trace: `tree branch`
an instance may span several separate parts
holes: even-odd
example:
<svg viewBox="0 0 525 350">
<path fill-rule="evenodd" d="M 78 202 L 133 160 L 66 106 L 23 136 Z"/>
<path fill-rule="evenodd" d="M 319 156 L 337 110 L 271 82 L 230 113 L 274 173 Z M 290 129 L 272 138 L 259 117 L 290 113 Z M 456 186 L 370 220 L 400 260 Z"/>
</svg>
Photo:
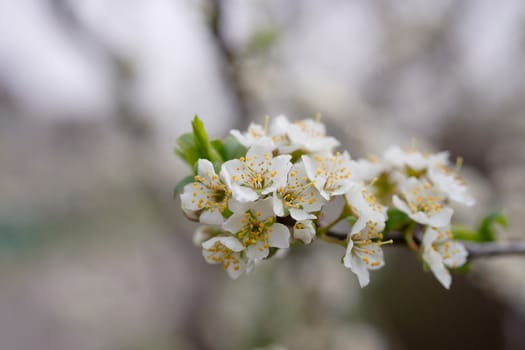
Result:
<svg viewBox="0 0 525 350">
<path fill-rule="evenodd" d="M 223 32 L 224 13 L 222 0 L 212 0 L 209 2 L 210 8 L 210 28 L 216 45 L 223 62 L 224 72 L 224 76 L 227 84 L 228 84 L 233 95 L 237 115 L 242 124 L 246 124 L 249 112 L 248 97 L 247 91 L 244 88 L 239 70 L 239 65 L 236 54 L 230 47 L 227 42 Z"/>
<path fill-rule="evenodd" d="M 508 241 L 506 242 L 487 242 L 483 243 L 477 242 L 462 242 L 469 253 L 469 260 L 482 257 L 488 257 L 508 255 L 516 255 L 525 254 L 525 241 Z"/>
<path fill-rule="evenodd" d="M 525 255 L 525 241 L 488 242 L 472 242 L 462 241 L 462 242 L 469 254 L 468 258 L 469 260 L 486 257 L 517 255 Z M 394 245 L 398 245 L 405 244 L 403 234 L 399 232 L 390 232 L 384 236 L 388 239 L 392 239 Z M 343 241 L 347 238 L 346 234 L 331 231 L 327 231 L 326 235 L 337 240 Z"/>
</svg>

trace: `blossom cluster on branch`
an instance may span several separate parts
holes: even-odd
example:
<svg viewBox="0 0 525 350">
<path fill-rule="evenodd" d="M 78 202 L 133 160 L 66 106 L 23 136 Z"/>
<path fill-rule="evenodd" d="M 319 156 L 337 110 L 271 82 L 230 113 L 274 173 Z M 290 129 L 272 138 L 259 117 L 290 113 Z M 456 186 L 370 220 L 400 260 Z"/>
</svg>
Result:
<svg viewBox="0 0 525 350">
<path fill-rule="evenodd" d="M 231 135 L 222 140 L 209 140 L 201 121 L 196 117 L 193 123 L 193 133 L 182 135 L 178 141 L 177 154 L 193 168 L 194 174 L 182 181 L 178 187 L 182 208 L 188 218 L 203 224 L 195 233 L 194 242 L 201 247 L 204 258 L 208 263 L 221 265 L 232 278 L 237 278 L 273 256 L 280 250 L 310 244 L 317 239 L 344 246 L 342 264 L 356 274 L 360 285 L 365 287 L 370 281 L 369 271 L 384 267 L 383 245 L 392 243 L 390 235 L 393 231 L 403 234 L 407 246 L 418 253 L 425 267 L 429 268 L 444 287 L 449 289 L 451 282 L 450 269 L 457 268 L 465 264 L 468 254 L 463 245 L 455 239 L 451 227 L 452 212 L 451 201 L 470 206 L 475 203 L 459 173 L 460 162 L 451 167 L 448 152 L 431 153 L 391 146 L 378 156 L 354 160 L 347 151 L 335 151 L 341 145 L 338 140 L 326 134 L 325 127 L 318 119 L 307 119 L 293 122 L 281 115 L 271 119 L 267 118 L 264 125 L 252 123 L 246 131 L 232 130 Z M 329 204 L 337 197 L 344 199 L 344 207 L 334 221 L 322 224 Z M 342 221 L 347 224 L 346 234 L 335 238 L 330 230 Z"/>
</svg>

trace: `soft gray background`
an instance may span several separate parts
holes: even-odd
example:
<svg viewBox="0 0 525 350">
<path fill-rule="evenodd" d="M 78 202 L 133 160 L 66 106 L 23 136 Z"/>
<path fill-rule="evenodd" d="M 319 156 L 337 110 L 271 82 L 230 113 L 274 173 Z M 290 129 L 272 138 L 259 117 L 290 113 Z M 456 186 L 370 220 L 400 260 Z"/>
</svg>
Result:
<svg viewBox="0 0 525 350">
<path fill-rule="evenodd" d="M 488 210 L 504 208 L 513 226 L 502 237 L 525 237 L 525 13 L 525 2 L 518 0 L 416 1 L 316 0 L 294 1 L 262 0 L 193 1 L 189 0 L 0 0 L 0 350 L 247 349 L 278 344 L 293 349 L 521 349 L 525 347 L 525 258 L 501 258 L 475 263 L 469 276 L 455 275 L 452 291 L 444 291 L 430 274 L 424 274 L 415 256 L 399 248 L 388 248 L 386 268 L 372 275 L 372 285 L 360 291 L 355 277 L 338 262 L 343 250 L 318 243 L 271 262 L 233 283 L 220 269 L 205 264 L 198 249 L 191 245 L 192 224 L 184 219 L 172 192 L 175 183 L 189 172 L 171 153 L 176 137 L 189 130 L 192 116 L 199 113 L 213 136 L 224 136 L 229 129 L 246 127 L 251 119 L 262 123 L 264 114 L 285 113 L 292 118 L 313 117 L 317 112 L 355 158 L 379 151 L 393 142 L 407 147 L 414 137 L 426 149 L 446 149 L 465 158 L 464 173 L 479 201 L 473 210 L 458 209 L 457 219 L 474 223 Z"/>
</svg>

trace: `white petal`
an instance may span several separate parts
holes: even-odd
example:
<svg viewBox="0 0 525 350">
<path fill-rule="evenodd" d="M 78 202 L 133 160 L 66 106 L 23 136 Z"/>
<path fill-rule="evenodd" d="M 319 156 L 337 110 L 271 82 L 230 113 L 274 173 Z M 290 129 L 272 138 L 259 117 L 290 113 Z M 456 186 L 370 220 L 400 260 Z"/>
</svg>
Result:
<svg viewBox="0 0 525 350">
<path fill-rule="evenodd" d="M 232 233 L 236 233 L 240 231 L 240 230 L 244 225 L 243 221 L 244 219 L 244 213 L 235 213 L 227 219 L 224 223 L 222 227 L 223 229 Z"/>
<path fill-rule="evenodd" d="M 428 218 L 428 224 L 434 227 L 441 228 L 449 225 L 451 221 L 451 218 L 454 212 L 452 208 L 446 207 L 445 207 L 440 212 L 433 215 Z"/>
<path fill-rule="evenodd" d="M 213 175 L 216 175 L 213 165 L 209 160 L 205 159 L 199 159 L 198 162 L 198 172 L 199 176 L 203 177 L 209 181 L 210 180 L 211 180 Z"/>
<path fill-rule="evenodd" d="M 375 270 L 379 269 L 384 266 L 384 257 L 383 252 L 381 246 L 377 243 L 369 243 L 371 244 L 361 245 L 354 248 L 354 255 L 360 259 L 366 265 L 369 270 Z"/>
<path fill-rule="evenodd" d="M 368 285 L 370 281 L 370 275 L 366 264 L 360 259 L 355 256 L 352 256 L 352 264 L 351 271 L 355 274 L 357 275 L 360 286 L 362 288 Z"/>
<path fill-rule="evenodd" d="M 316 173 L 317 167 L 317 161 L 311 157 L 304 155 L 303 154 L 302 159 L 305 169 L 307 176 L 311 181 L 315 181 L 316 177 L 317 177 Z"/>
<path fill-rule="evenodd" d="M 244 248 L 244 247 L 240 241 L 236 238 L 232 236 L 221 236 L 217 237 L 214 237 L 202 243 L 202 247 L 205 249 L 209 249 L 213 247 L 217 241 L 218 242 L 219 242 L 226 247 L 231 250 L 235 252 L 239 252 L 245 249 Z"/>
<path fill-rule="evenodd" d="M 244 164 L 238 159 L 232 159 L 222 164 L 220 173 L 221 177 L 224 181 L 228 188 L 232 189 L 231 188 L 233 183 L 240 183 L 241 175 L 244 174 L 245 169 L 244 168 Z M 233 178 L 235 175 L 238 179 L 234 182 Z"/>
<path fill-rule="evenodd" d="M 224 219 L 221 213 L 218 209 L 207 209 L 209 210 L 204 210 L 201 214 L 198 220 L 202 223 L 213 225 L 221 225 L 224 221 Z"/>
<path fill-rule="evenodd" d="M 345 254 L 343 258 L 343 262 L 344 266 L 348 268 L 352 268 L 353 264 L 352 257 L 352 252 L 354 245 L 354 241 L 350 239 L 347 245 Z"/>
<path fill-rule="evenodd" d="M 201 246 L 203 242 L 210 238 L 211 234 L 207 231 L 211 228 L 208 226 L 202 225 L 204 226 L 199 226 L 195 231 L 193 237 L 193 243 L 197 246 Z"/>
<path fill-rule="evenodd" d="M 423 236 L 422 245 L 424 249 L 425 250 L 432 249 L 433 244 L 437 239 L 439 235 L 439 232 L 435 229 L 429 226 L 428 226 Z"/>
<path fill-rule="evenodd" d="M 286 133 L 291 124 L 287 117 L 284 115 L 278 115 L 277 117 L 273 118 L 271 123 L 270 124 L 270 133 L 273 135 L 281 135 Z"/>
<path fill-rule="evenodd" d="M 276 157 L 271 160 L 272 164 L 267 171 L 270 173 L 275 172 L 273 177 L 269 180 L 271 180 L 273 184 L 263 191 L 263 194 L 273 192 L 278 188 L 286 186 L 287 178 L 289 172 L 292 166 L 292 163 L 290 163 L 291 155 L 281 155 Z"/>
<path fill-rule="evenodd" d="M 441 256 L 438 252 L 432 249 L 426 249 L 423 254 L 423 259 L 429 266 L 434 275 L 443 286 L 447 289 L 449 289 L 451 284 L 451 276 L 449 272 L 445 267 Z"/>
<path fill-rule="evenodd" d="M 181 201 L 181 205 L 183 209 L 192 210 L 194 211 L 203 209 L 203 205 L 199 206 L 200 200 L 202 200 L 201 204 L 202 203 L 206 203 L 208 201 L 207 196 L 211 191 L 206 187 L 202 184 L 197 182 L 198 183 L 194 183 L 190 183 L 184 186 L 183 192 L 180 196 Z M 197 184 L 196 188 L 195 184 Z"/>
<path fill-rule="evenodd" d="M 284 224 L 276 223 L 271 226 L 272 231 L 268 233 L 268 242 L 269 246 L 273 247 L 282 248 L 289 248 L 290 233 L 288 228 Z"/>
<path fill-rule="evenodd" d="M 267 257 L 269 253 L 269 249 L 265 247 L 265 242 L 261 240 L 259 240 L 256 244 L 248 246 L 246 249 L 246 256 L 251 260 L 258 260 L 263 259 Z"/>
<path fill-rule="evenodd" d="M 240 260 L 238 265 L 236 265 L 232 263 L 231 262 L 229 266 L 228 265 L 227 272 L 231 279 L 237 279 L 246 269 L 246 263 L 242 260 Z"/>
<path fill-rule="evenodd" d="M 392 200 L 395 207 L 401 211 L 408 215 L 412 214 L 411 210 L 410 209 L 407 204 L 396 195 L 393 195 Z"/>
<path fill-rule="evenodd" d="M 228 201 L 228 209 L 232 211 L 234 213 L 245 213 L 249 208 L 250 202 L 246 203 L 247 202 L 240 202 L 234 199 L 235 198 L 230 198 Z"/>
<path fill-rule="evenodd" d="M 273 200 L 271 197 L 267 197 L 269 198 L 262 199 L 250 204 L 250 209 L 254 214 L 259 213 L 261 214 L 257 216 L 258 220 L 264 220 L 270 217 L 274 217 L 275 216 L 273 210 Z"/>
<path fill-rule="evenodd" d="M 310 214 L 303 210 L 302 209 L 290 208 L 289 210 L 292 218 L 298 221 L 305 220 L 314 219 L 317 217 L 314 215 Z"/>
<path fill-rule="evenodd" d="M 439 254 L 443 257 L 443 263 L 447 266 L 453 268 L 457 268 L 465 264 L 468 256 L 468 253 L 463 244 L 453 240 L 449 240 L 443 244 L 440 244 L 437 249 Z"/>
<path fill-rule="evenodd" d="M 274 193 L 272 197 L 273 199 L 273 208 L 275 215 L 281 217 L 285 216 L 283 203 L 281 199 L 278 197 L 277 193 Z"/>
<path fill-rule="evenodd" d="M 358 233 L 364 229 L 367 223 L 367 219 L 363 216 L 360 216 L 354 224 L 351 229 L 351 232 L 349 233 L 353 234 Z"/>
<path fill-rule="evenodd" d="M 242 202 L 251 202 L 256 201 L 259 197 L 259 196 L 253 189 L 235 184 L 232 184 L 231 188 L 232 194 L 232 195 L 237 201 Z"/>
<path fill-rule="evenodd" d="M 294 238 L 300 240 L 304 243 L 306 244 L 310 244 L 313 238 L 315 237 L 316 231 L 312 221 L 308 220 L 304 220 L 306 221 L 299 221 L 294 225 L 293 234 Z"/>
<path fill-rule="evenodd" d="M 231 130 L 230 133 L 236 139 L 243 145 L 246 147 L 247 147 L 251 146 L 251 142 L 238 130 L 234 129 L 235 130 Z"/>
</svg>

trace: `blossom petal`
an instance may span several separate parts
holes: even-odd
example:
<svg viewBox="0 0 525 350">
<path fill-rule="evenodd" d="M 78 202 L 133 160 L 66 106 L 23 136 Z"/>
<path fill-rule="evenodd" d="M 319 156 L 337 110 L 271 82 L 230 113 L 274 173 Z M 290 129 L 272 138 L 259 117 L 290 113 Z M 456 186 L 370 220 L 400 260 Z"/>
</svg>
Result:
<svg viewBox="0 0 525 350">
<path fill-rule="evenodd" d="M 408 215 L 412 214 L 411 210 L 410 209 L 407 204 L 396 195 L 393 195 L 392 200 L 393 203 L 396 208 Z"/>
<path fill-rule="evenodd" d="M 216 175 L 213 165 L 209 160 L 205 159 L 199 159 L 198 162 L 198 172 L 199 176 L 204 177 L 206 180 L 211 181 L 213 176 Z"/>
<path fill-rule="evenodd" d="M 202 247 L 205 249 L 209 249 L 211 248 L 218 242 L 220 243 L 229 249 L 235 252 L 239 252 L 245 249 L 244 248 L 244 247 L 240 241 L 236 238 L 232 236 L 221 236 L 217 237 L 214 237 L 202 243 Z"/>
<path fill-rule="evenodd" d="M 232 233 L 236 233 L 240 231 L 240 230 L 244 225 L 244 221 L 243 223 L 244 218 L 244 214 L 242 213 L 235 213 L 227 219 L 224 223 L 222 227 L 223 229 Z"/>
<path fill-rule="evenodd" d="M 449 289 L 451 284 L 451 276 L 449 272 L 445 267 L 443 263 L 443 259 L 439 253 L 433 249 L 426 249 L 423 254 L 423 259 L 429 266 L 434 275 L 443 286 L 447 289 Z"/>
<path fill-rule="evenodd" d="M 219 210 L 215 209 L 211 209 L 203 211 L 198 220 L 202 223 L 213 225 L 220 225 L 224 222 L 224 218 Z"/>
<path fill-rule="evenodd" d="M 289 246 L 290 234 L 289 230 L 285 225 L 278 223 L 274 223 L 271 228 L 271 232 L 268 232 L 268 242 L 269 246 L 273 247 L 282 248 L 288 248 Z"/>
<path fill-rule="evenodd" d="M 315 215 L 307 213 L 305 210 L 293 208 L 290 208 L 289 210 L 292 218 L 298 221 L 305 220 L 315 219 L 316 217 Z"/>
<path fill-rule="evenodd" d="M 256 201 L 259 197 L 259 196 L 253 189 L 235 184 L 233 184 L 231 188 L 232 194 L 232 195 L 237 201 L 242 202 L 251 202 Z"/>
<path fill-rule="evenodd" d="M 234 279 L 234 280 L 238 278 L 246 269 L 246 265 L 245 261 L 241 260 L 240 259 L 238 264 L 229 264 L 227 269 L 226 270 L 230 278 Z"/>
<path fill-rule="evenodd" d="M 285 216 L 284 210 L 284 206 L 282 200 L 278 197 L 277 193 L 274 193 L 272 197 L 273 201 L 273 210 L 276 216 L 282 217 Z"/>
<path fill-rule="evenodd" d="M 453 213 L 454 212 L 452 208 L 446 207 L 440 211 L 440 212 L 430 216 L 428 219 L 428 224 L 434 227 L 442 228 L 450 224 Z"/>
<path fill-rule="evenodd" d="M 468 256 L 468 253 L 464 246 L 459 242 L 452 240 L 448 240 L 446 243 L 438 245 L 437 250 L 439 254 L 443 257 L 443 263 L 447 266 L 451 268 L 457 268 L 465 264 Z"/>
<path fill-rule="evenodd" d="M 267 257 L 269 253 L 269 249 L 265 246 L 266 244 L 263 240 L 259 240 L 256 244 L 248 246 L 246 249 L 246 255 L 250 260 L 254 260 L 254 259 L 258 260 L 263 259 Z"/>
<path fill-rule="evenodd" d="M 346 267 L 350 268 L 353 273 L 357 275 L 360 286 L 362 288 L 368 285 L 370 281 L 370 274 L 368 270 L 367 265 L 360 259 L 354 255 L 351 254 L 349 258 L 350 262 L 345 264 Z"/>
<path fill-rule="evenodd" d="M 316 231 L 312 221 L 310 220 L 306 220 L 302 221 L 298 221 L 294 226 L 293 230 L 293 234 L 294 238 L 300 240 L 305 244 L 310 244 L 313 238 L 315 237 Z"/>
<path fill-rule="evenodd" d="M 249 207 L 252 213 L 257 215 L 257 216 L 258 220 L 264 220 L 270 217 L 274 217 L 273 204 L 273 198 L 269 197 L 250 204 Z"/>
</svg>

